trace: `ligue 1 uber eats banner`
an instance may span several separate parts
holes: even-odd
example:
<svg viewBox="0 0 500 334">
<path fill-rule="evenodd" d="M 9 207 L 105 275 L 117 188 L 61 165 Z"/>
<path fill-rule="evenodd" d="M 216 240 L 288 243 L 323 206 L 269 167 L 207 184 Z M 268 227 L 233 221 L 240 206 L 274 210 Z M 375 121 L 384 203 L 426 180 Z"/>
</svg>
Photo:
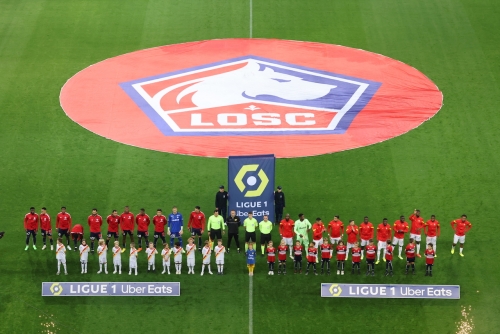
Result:
<svg viewBox="0 0 500 334">
<path fill-rule="evenodd" d="M 274 155 L 258 155 L 254 156 L 230 156 L 228 160 L 228 179 L 229 206 L 228 215 L 231 209 L 236 211 L 236 215 L 242 218 L 248 217 L 248 212 L 252 212 L 256 219 L 261 220 L 264 215 L 268 215 L 270 220 L 274 219 L 274 199 L 275 159 Z"/>
</svg>

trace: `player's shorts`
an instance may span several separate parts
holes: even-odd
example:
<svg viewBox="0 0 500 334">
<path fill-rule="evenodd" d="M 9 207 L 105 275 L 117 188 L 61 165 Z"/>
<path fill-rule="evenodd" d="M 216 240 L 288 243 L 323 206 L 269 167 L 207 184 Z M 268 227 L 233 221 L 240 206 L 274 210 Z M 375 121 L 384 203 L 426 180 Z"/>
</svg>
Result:
<svg viewBox="0 0 500 334">
<path fill-rule="evenodd" d="M 313 238 L 313 242 L 315 246 L 315 248 L 319 248 L 319 246 L 323 244 L 323 239 L 314 240 Z"/>
<path fill-rule="evenodd" d="M 202 236 L 201 229 L 197 228 L 192 228 L 191 231 L 191 236 Z"/>
<path fill-rule="evenodd" d="M 66 236 L 70 236 L 69 235 L 68 229 L 58 229 L 58 236 L 61 237 L 64 235 Z"/>
<path fill-rule="evenodd" d="M 32 235 L 36 236 L 37 232 L 36 234 L 36 230 L 26 230 L 26 235 L 28 236 Z"/>
<path fill-rule="evenodd" d="M 211 264 L 210 263 L 210 259 L 206 259 L 204 260 L 203 260 L 202 264 L 207 265 Z"/>
<path fill-rule="evenodd" d="M 211 229 L 210 232 L 210 237 L 212 241 L 222 239 L 222 233 L 221 229 Z"/>
<path fill-rule="evenodd" d="M 245 232 L 245 242 L 249 242 L 250 241 L 255 242 L 256 240 L 256 233 L 254 232 Z"/>
<path fill-rule="evenodd" d="M 426 244 L 432 243 L 435 247 L 437 241 L 437 237 L 426 237 Z"/>
<path fill-rule="evenodd" d="M 407 262 L 414 263 L 415 261 L 415 257 L 410 257 L 412 258 L 408 257 L 407 258 Z"/>
<path fill-rule="evenodd" d="M 92 240 L 92 241 L 97 239 L 98 240 L 100 239 L 102 235 L 101 234 L 100 232 L 90 232 L 90 240 Z"/>
<path fill-rule="evenodd" d="M 293 246 L 293 237 L 289 237 L 291 238 L 282 238 L 282 240 L 284 240 L 286 245 L 291 246 Z"/>
<path fill-rule="evenodd" d="M 107 234 L 107 238 L 115 237 L 114 238 L 114 239 L 118 239 L 118 232 L 112 232 L 108 231 Z"/>
<path fill-rule="evenodd" d="M 361 246 L 365 246 L 369 244 L 369 240 L 367 240 L 361 239 L 361 243 L 360 244 Z"/>
<path fill-rule="evenodd" d="M 394 237 L 392 243 L 393 246 L 400 245 L 398 246 L 403 246 L 404 242 L 404 238 L 398 238 Z"/>
<path fill-rule="evenodd" d="M 341 241 L 341 237 L 335 237 L 337 238 L 330 237 L 330 240 L 331 244 L 337 244 Z"/>
<path fill-rule="evenodd" d="M 330 262 L 330 259 L 332 258 L 322 258 L 322 261 L 325 262 Z"/>
<path fill-rule="evenodd" d="M 113 263 L 113 265 L 116 265 L 121 266 L 121 259 L 119 260 L 115 260 L 114 258 Z"/>
<path fill-rule="evenodd" d="M 88 259 L 84 259 L 86 260 L 80 260 L 81 264 L 86 264 L 88 261 Z"/>
<path fill-rule="evenodd" d="M 155 230 L 154 235 L 154 239 L 158 239 L 159 238 L 164 239 L 165 236 L 165 232 L 156 232 Z"/>
<path fill-rule="evenodd" d="M 154 266 L 154 263 L 156 262 L 152 261 L 148 261 L 148 266 Z"/>
<path fill-rule="evenodd" d="M 137 262 L 129 262 L 129 268 L 132 269 L 136 269 L 137 267 Z"/>
<path fill-rule="evenodd" d="M 73 240 L 82 240 L 83 238 L 83 234 L 79 233 L 71 233 L 71 236 Z M 61 236 L 64 234 L 59 234 L 59 236 Z"/>
<path fill-rule="evenodd" d="M 187 259 L 187 265 L 190 266 L 194 266 L 195 264 L 195 259 Z"/>
<path fill-rule="evenodd" d="M 166 261 L 161 261 L 163 262 L 163 266 L 170 266 L 170 259 Z"/>
<path fill-rule="evenodd" d="M 378 249 L 386 249 L 387 246 L 387 242 L 385 241 L 378 241 Z"/>
<path fill-rule="evenodd" d="M 128 234 L 128 235 L 133 236 L 133 231 L 131 230 L 122 230 L 122 235 L 125 236 Z"/>
<path fill-rule="evenodd" d="M 103 264 L 107 263 L 107 259 L 105 258 L 99 258 L 99 264 Z"/>
<path fill-rule="evenodd" d="M 149 235 L 148 231 L 138 231 L 137 233 L 137 237 L 140 238 L 147 238 Z"/>
<path fill-rule="evenodd" d="M 271 239 L 271 235 L 270 233 L 268 234 L 261 233 L 260 236 L 260 244 L 263 245 L 267 245 Z"/>
<path fill-rule="evenodd" d="M 62 264 L 66 264 L 66 259 L 57 259 L 59 263 L 60 262 Z"/>
<path fill-rule="evenodd" d="M 410 233 L 410 238 L 412 238 L 416 241 L 420 242 L 421 240 L 421 234 L 416 234 Z"/>
<path fill-rule="evenodd" d="M 279 260 L 279 263 L 286 263 L 286 259 L 284 260 Z"/>
<path fill-rule="evenodd" d="M 171 239 L 176 238 L 180 239 L 181 237 L 180 232 L 174 232 L 176 233 L 171 233 L 170 236 Z"/>
<path fill-rule="evenodd" d="M 51 229 L 47 230 L 43 230 L 43 228 L 41 231 L 41 235 L 44 236 L 52 236 L 52 231 Z"/>
<path fill-rule="evenodd" d="M 366 259 L 366 262 L 369 264 L 373 264 L 375 261 L 375 259 Z"/>
<path fill-rule="evenodd" d="M 347 243 L 347 249 L 354 248 L 355 247 L 355 243 Z"/>
<path fill-rule="evenodd" d="M 459 236 L 455 234 L 454 236 L 453 243 L 456 244 L 458 242 L 460 242 L 462 245 L 465 241 L 465 235 L 463 236 Z"/>
<path fill-rule="evenodd" d="M 357 259 L 353 259 L 352 264 L 360 264 L 360 258 L 355 258 Z"/>
<path fill-rule="evenodd" d="M 216 260 L 216 264 L 219 265 L 224 265 L 224 260 Z"/>
<path fill-rule="evenodd" d="M 294 261 L 297 262 L 301 262 L 302 260 L 302 256 L 300 256 L 294 255 Z"/>
</svg>

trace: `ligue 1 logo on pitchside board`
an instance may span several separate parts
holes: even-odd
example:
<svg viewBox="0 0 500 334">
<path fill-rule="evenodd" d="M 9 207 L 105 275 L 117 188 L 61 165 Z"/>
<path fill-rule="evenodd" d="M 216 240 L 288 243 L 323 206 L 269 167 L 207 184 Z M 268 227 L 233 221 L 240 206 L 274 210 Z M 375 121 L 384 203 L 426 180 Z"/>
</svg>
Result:
<svg viewBox="0 0 500 334">
<path fill-rule="evenodd" d="M 61 105 L 69 117 L 92 132 L 122 143 L 154 150 L 190 155 L 220 157 L 274 153 L 278 157 L 297 157 L 330 153 L 369 145 L 398 136 L 418 126 L 438 112 L 442 104 L 442 95 L 438 88 L 424 75 L 412 67 L 387 57 L 361 50 L 335 45 L 305 42 L 257 39 L 228 39 L 179 44 L 138 51 L 102 61 L 79 72 L 66 83 L 61 92 Z"/>
</svg>

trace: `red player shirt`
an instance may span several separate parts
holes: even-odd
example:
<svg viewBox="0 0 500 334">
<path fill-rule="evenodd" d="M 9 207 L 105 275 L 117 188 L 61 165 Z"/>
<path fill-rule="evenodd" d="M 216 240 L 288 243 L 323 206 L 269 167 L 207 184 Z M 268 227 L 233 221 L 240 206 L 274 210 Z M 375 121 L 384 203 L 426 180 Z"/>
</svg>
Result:
<svg viewBox="0 0 500 334">
<path fill-rule="evenodd" d="M 191 228 L 205 230 L 205 222 L 206 224 L 204 212 L 199 211 L 201 212 L 196 213 L 195 211 L 192 211 L 189 218 L 188 225 L 188 229 Z"/>
<path fill-rule="evenodd" d="M 38 230 L 38 226 L 39 216 L 37 213 L 33 213 L 33 215 L 30 211 L 30 213 L 26 214 L 24 220 L 24 226 L 25 230 Z"/>
<path fill-rule="evenodd" d="M 164 233 L 165 231 L 165 225 L 167 224 L 167 220 L 165 216 L 163 215 L 157 216 L 159 215 L 155 215 L 153 219 L 154 229 L 155 232 L 158 233 Z"/>
<path fill-rule="evenodd" d="M 318 240 L 322 239 L 323 235 L 323 232 L 326 231 L 326 230 L 323 223 L 314 223 L 312 226 L 313 236 L 313 240 Z"/>
<path fill-rule="evenodd" d="M 118 233 L 119 232 L 120 216 L 116 215 L 117 216 L 112 215 L 108 215 L 107 220 L 108 228 L 108 232 L 114 233 Z"/>
<path fill-rule="evenodd" d="M 440 225 L 438 221 L 437 220 L 431 221 L 433 220 L 428 220 L 425 225 L 424 228 L 424 232 L 427 236 L 428 237 L 433 237 L 440 236 Z"/>
<path fill-rule="evenodd" d="M 285 219 L 283 219 L 280 223 L 279 231 L 281 236 L 284 238 L 293 238 L 294 234 L 294 221 L 290 219 L 288 221 Z"/>
<path fill-rule="evenodd" d="M 414 258 L 415 256 L 415 245 L 411 243 L 407 245 L 405 251 L 407 259 L 408 258 Z"/>
<path fill-rule="evenodd" d="M 419 235 L 420 233 L 421 235 L 421 231 L 425 224 L 424 225 L 424 220 L 421 216 L 417 217 L 416 215 L 412 214 L 409 218 L 412 224 L 411 225 L 411 229 L 410 233 Z"/>
<path fill-rule="evenodd" d="M 278 247 L 278 257 L 279 261 L 286 261 L 288 246 L 286 245 L 281 245 L 279 246 Z"/>
<path fill-rule="evenodd" d="M 344 261 L 346 259 L 346 255 L 347 247 L 344 245 L 338 245 L 336 249 L 337 253 L 337 255 L 336 256 L 338 261 Z"/>
<path fill-rule="evenodd" d="M 364 223 L 365 222 L 361 223 L 359 228 L 360 234 L 362 240 L 368 240 L 373 239 L 374 232 L 374 228 L 372 222 Z"/>
<path fill-rule="evenodd" d="M 45 213 L 46 214 L 40 214 L 39 218 L 40 220 L 40 226 L 42 230 L 49 231 L 51 230 L 51 219 L 49 215 Z"/>
<path fill-rule="evenodd" d="M 125 212 L 121 214 L 120 219 L 120 224 L 123 231 L 133 231 L 134 229 L 134 214 L 130 212 L 126 213 Z"/>
<path fill-rule="evenodd" d="M 96 214 L 97 215 L 90 215 L 88 218 L 88 224 L 90 227 L 90 232 L 93 233 L 100 233 L 101 231 L 102 222 L 102 218 L 101 216 Z"/>
<path fill-rule="evenodd" d="M 269 263 L 274 263 L 276 258 L 276 249 L 273 247 L 268 247 L 266 250 L 267 254 L 267 258 Z"/>
<path fill-rule="evenodd" d="M 424 255 L 425 253 L 426 263 L 427 264 L 432 264 L 434 263 L 435 251 L 432 249 L 426 249 Z"/>
<path fill-rule="evenodd" d="M 386 248 L 385 255 L 385 259 L 388 261 L 392 261 L 393 257 L 393 249 L 394 249 L 392 245 L 387 245 Z"/>
<path fill-rule="evenodd" d="M 295 246 L 293 247 L 293 251 L 295 256 L 300 256 L 302 255 L 303 247 L 304 246 L 299 245 L 301 246 Z"/>
<path fill-rule="evenodd" d="M 329 234 L 331 238 L 340 238 L 344 232 L 344 227 L 343 223 L 339 220 L 336 221 L 332 220 L 328 225 L 327 229 Z"/>
<path fill-rule="evenodd" d="M 353 247 L 352 249 L 351 247 L 352 258 L 352 262 L 354 262 L 359 263 L 361 260 L 361 248 L 357 247 Z"/>
<path fill-rule="evenodd" d="M 138 214 L 136 217 L 136 223 L 138 227 L 138 231 L 143 232 L 149 231 L 148 230 L 150 223 L 150 217 L 146 214 Z"/>
<path fill-rule="evenodd" d="M 350 226 L 352 225 L 348 225 L 346 230 L 347 236 L 348 234 L 347 242 L 352 244 L 356 242 L 357 240 L 357 236 L 359 232 L 358 228 L 356 225 Z"/>
<path fill-rule="evenodd" d="M 452 227 L 452 228 L 457 236 L 463 236 L 472 228 L 472 224 L 468 221 L 467 220 L 464 222 L 460 219 L 456 219 L 450 223 Z"/>
<path fill-rule="evenodd" d="M 318 249 L 314 247 L 309 247 L 307 251 L 307 261 L 312 263 L 316 262 L 317 252 L 318 254 Z"/>
<path fill-rule="evenodd" d="M 409 229 L 408 224 L 407 222 L 401 222 L 400 220 L 396 220 L 398 221 L 395 221 L 393 229 L 394 229 L 394 237 L 400 239 L 404 239 L 405 232 L 406 233 L 407 233 Z"/>
<path fill-rule="evenodd" d="M 69 213 L 65 212 L 59 212 L 56 217 L 56 228 L 64 230 L 71 230 L 72 223 L 72 219 Z"/>
<path fill-rule="evenodd" d="M 321 250 L 321 255 L 322 259 L 329 259 L 331 258 L 331 254 L 332 246 L 329 244 L 323 244 L 320 246 Z"/>
<path fill-rule="evenodd" d="M 84 233 L 84 229 L 82 225 L 78 224 L 77 224 L 71 229 L 71 233 L 78 234 L 79 234 L 83 235 Z"/>
<path fill-rule="evenodd" d="M 376 251 L 377 247 L 374 245 L 367 245 L 366 248 L 366 259 L 374 260 L 376 257 Z"/>
<path fill-rule="evenodd" d="M 383 223 L 382 223 L 378 225 L 377 230 L 377 240 L 382 242 L 386 242 L 386 241 L 391 239 L 391 235 L 392 233 L 391 228 L 389 224 L 384 225 Z"/>
</svg>

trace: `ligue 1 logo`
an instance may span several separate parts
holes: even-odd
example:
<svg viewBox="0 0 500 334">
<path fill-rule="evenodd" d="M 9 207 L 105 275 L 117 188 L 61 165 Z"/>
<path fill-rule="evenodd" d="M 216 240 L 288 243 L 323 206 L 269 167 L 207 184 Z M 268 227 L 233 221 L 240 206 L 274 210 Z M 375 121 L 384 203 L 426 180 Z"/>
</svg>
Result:
<svg viewBox="0 0 500 334">
<path fill-rule="evenodd" d="M 442 104 L 442 94 L 430 80 L 417 70 L 401 62 L 370 52 L 334 45 L 316 43 L 276 40 L 244 39 L 229 39 L 198 42 L 167 46 L 139 51 L 109 59 L 87 68 L 70 79 L 61 91 L 61 105 L 69 117 L 92 132 L 122 143 L 154 150 L 190 155 L 220 157 L 273 153 L 278 157 L 296 157 L 331 153 L 377 143 L 402 134 L 418 126 L 438 112 Z"/>
</svg>

